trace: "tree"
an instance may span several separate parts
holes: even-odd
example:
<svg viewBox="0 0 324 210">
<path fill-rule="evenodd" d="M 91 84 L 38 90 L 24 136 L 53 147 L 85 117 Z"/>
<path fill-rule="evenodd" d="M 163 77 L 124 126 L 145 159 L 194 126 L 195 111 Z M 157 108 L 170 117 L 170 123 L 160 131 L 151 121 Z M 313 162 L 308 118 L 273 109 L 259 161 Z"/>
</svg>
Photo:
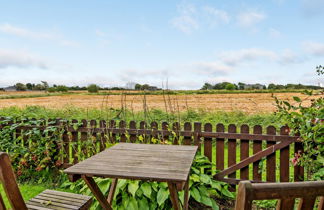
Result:
<svg viewBox="0 0 324 210">
<path fill-rule="evenodd" d="M 27 83 L 26 86 L 28 90 L 32 90 L 33 88 L 33 84 L 29 83 Z"/>
<path fill-rule="evenodd" d="M 230 84 L 226 84 L 225 89 L 228 90 L 235 90 L 236 88 L 237 87 L 233 84 L 229 83 Z"/>
<path fill-rule="evenodd" d="M 16 83 L 15 88 L 16 86 L 16 90 L 21 91 L 26 91 L 27 89 L 26 85 L 25 85 L 21 83 Z"/>
<path fill-rule="evenodd" d="M 47 90 L 49 86 L 47 82 L 45 81 L 41 81 L 45 90 Z"/>
<path fill-rule="evenodd" d="M 244 88 L 246 84 L 244 83 L 239 82 L 238 85 L 238 89 L 240 90 L 244 90 Z"/>
<path fill-rule="evenodd" d="M 142 86 L 142 85 L 137 83 L 135 86 L 135 90 L 141 90 Z"/>
<path fill-rule="evenodd" d="M 99 88 L 100 87 L 95 84 L 90 84 L 87 89 L 89 93 L 97 93 L 99 89 Z"/>
<path fill-rule="evenodd" d="M 213 89 L 213 85 L 212 85 L 209 83 L 205 83 L 201 89 L 202 90 L 209 90 Z"/>
<path fill-rule="evenodd" d="M 149 90 L 150 86 L 147 84 L 143 84 L 141 88 L 141 90 Z"/>
<path fill-rule="evenodd" d="M 59 92 L 68 92 L 68 90 L 69 90 L 67 86 L 63 85 L 59 85 L 56 87 L 56 91 Z"/>
</svg>

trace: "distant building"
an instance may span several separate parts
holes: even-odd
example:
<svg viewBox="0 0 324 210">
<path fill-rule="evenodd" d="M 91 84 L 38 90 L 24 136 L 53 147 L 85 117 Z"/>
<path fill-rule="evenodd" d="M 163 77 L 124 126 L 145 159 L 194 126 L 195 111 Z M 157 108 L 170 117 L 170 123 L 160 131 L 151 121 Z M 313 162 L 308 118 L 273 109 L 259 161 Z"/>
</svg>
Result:
<svg viewBox="0 0 324 210">
<path fill-rule="evenodd" d="M 135 88 L 136 83 L 132 82 L 128 82 L 128 84 L 127 82 L 125 88 L 130 90 L 134 90 Z"/>
<path fill-rule="evenodd" d="M 4 91 L 11 92 L 17 91 L 17 90 L 15 86 L 10 86 L 2 89 L 4 89 Z"/>
</svg>

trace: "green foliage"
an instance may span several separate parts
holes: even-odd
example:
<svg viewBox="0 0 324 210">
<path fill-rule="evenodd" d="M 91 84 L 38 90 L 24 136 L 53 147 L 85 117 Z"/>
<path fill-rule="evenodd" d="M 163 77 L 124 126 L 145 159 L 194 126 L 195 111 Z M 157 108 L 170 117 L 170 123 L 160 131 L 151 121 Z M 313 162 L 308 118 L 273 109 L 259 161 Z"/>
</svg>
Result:
<svg viewBox="0 0 324 210">
<path fill-rule="evenodd" d="M 324 96 L 324 92 L 318 93 L 322 96 L 316 99 L 312 99 L 310 105 L 305 105 L 304 101 L 298 97 L 293 97 L 295 103 L 289 103 L 288 101 L 282 100 L 275 98 L 276 104 L 278 109 L 277 114 L 290 128 L 292 134 L 300 134 L 304 148 L 304 153 L 298 152 L 292 160 L 292 162 L 294 165 L 298 164 L 304 166 L 308 173 L 308 179 L 312 179 L 324 180 L 324 173 L 323 169 L 324 165 Z M 305 91 L 304 94 L 311 96 L 314 94 L 310 91 Z"/>
<path fill-rule="evenodd" d="M 112 204 L 114 209 L 171 209 L 172 204 L 171 203 L 169 191 L 166 183 L 150 182 L 127 180 L 119 179 L 117 185 L 114 199 Z M 190 174 L 189 189 L 190 202 L 198 202 L 202 207 L 207 206 L 215 209 L 219 209 L 218 206 L 213 198 L 233 199 L 234 195 L 228 190 L 228 184 L 213 180 L 211 173 L 210 174 L 212 165 L 206 156 L 196 155 Z M 68 182 L 63 183 L 62 187 L 81 193 L 85 193 L 91 195 L 91 193 L 83 181 L 79 181 L 74 183 Z M 107 197 L 109 189 L 112 180 L 109 179 L 96 178 L 95 180 L 102 191 Z M 183 204 L 184 200 L 184 193 L 182 190 L 178 195 L 181 203 Z M 95 201 L 94 206 L 95 209 L 101 209 L 97 201 Z"/>
<path fill-rule="evenodd" d="M 21 119 L 24 122 L 13 122 L 12 118 L 7 117 L 0 120 L 0 136 L 1 142 L 0 147 L 0 151 L 8 152 L 14 169 L 17 175 L 19 180 L 24 181 L 39 181 L 55 179 L 59 178 L 57 167 L 61 164 L 60 159 L 60 153 L 58 150 L 60 143 L 57 137 L 61 135 L 62 129 L 53 126 L 54 122 L 50 122 L 46 129 L 42 131 L 37 128 L 30 129 L 25 132 L 25 139 L 20 136 L 14 137 L 17 127 L 22 126 L 39 126 L 44 122 L 41 120 L 31 120 L 25 121 Z"/>
<path fill-rule="evenodd" d="M 99 91 L 100 87 L 95 84 L 90 84 L 87 88 L 88 92 L 91 93 L 97 93 Z"/>
<path fill-rule="evenodd" d="M 15 83 L 15 86 L 18 92 L 19 91 L 26 91 L 27 89 L 26 85 L 25 85 L 21 83 L 17 83 L 16 85 Z"/>
<path fill-rule="evenodd" d="M 229 83 L 230 84 L 226 84 L 225 89 L 228 90 L 235 90 L 236 88 L 237 87 L 233 84 Z"/>
</svg>

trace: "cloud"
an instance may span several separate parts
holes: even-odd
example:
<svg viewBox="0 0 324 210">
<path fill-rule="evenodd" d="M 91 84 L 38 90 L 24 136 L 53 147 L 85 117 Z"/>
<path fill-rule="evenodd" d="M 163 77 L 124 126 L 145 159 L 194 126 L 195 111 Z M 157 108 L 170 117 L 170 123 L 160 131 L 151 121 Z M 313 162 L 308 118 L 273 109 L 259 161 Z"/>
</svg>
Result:
<svg viewBox="0 0 324 210">
<path fill-rule="evenodd" d="M 273 38 L 278 38 L 282 36 L 281 32 L 278 30 L 273 28 L 269 28 L 268 32 L 270 37 Z"/>
<path fill-rule="evenodd" d="M 302 58 L 295 54 L 293 51 L 289 50 L 284 50 L 282 53 L 277 56 L 277 61 L 281 64 L 287 65 L 288 64 L 294 64 L 301 63 L 305 61 L 306 60 Z"/>
<path fill-rule="evenodd" d="M 195 16 L 196 14 L 196 9 L 193 5 L 187 4 L 182 4 L 178 5 L 178 12 L 181 14 L 171 20 L 171 24 L 176 28 L 181 31 L 188 34 L 195 30 L 197 30 L 199 27 L 198 21 Z"/>
<path fill-rule="evenodd" d="M 37 67 L 35 68 L 45 69 L 48 67 L 45 61 L 44 61 L 36 56 L 29 54 L 31 53 L 14 51 L 1 50 L 0 48 L 0 69 L 3 68 L 13 67 L 22 68 Z"/>
<path fill-rule="evenodd" d="M 241 63 L 248 61 L 252 61 L 263 58 L 274 60 L 276 57 L 276 53 L 273 52 L 273 51 L 255 48 L 250 48 L 248 49 L 243 49 L 230 51 L 226 51 L 219 54 L 219 57 L 221 61 L 228 65 L 235 66 Z"/>
<path fill-rule="evenodd" d="M 226 11 L 217 9 L 209 6 L 207 6 L 203 8 L 203 9 L 211 25 L 226 24 L 228 24 L 230 21 L 230 17 L 228 13 Z"/>
<path fill-rule="evenodd" d="M 233 67 L 230 66 L 221 62 L 201 62 L 193 64 L 194 70 L 200 73 L 204 73 L 215 76 L 226 75 L 233 70 Z"/>
<path fill-rule="evenodd" d="M 266 17 L 266 15 L 264 13 L 255 11 L 246 11 L 248 12 L 243 12 L 238 14 L 237 17 L 237 22 L 239 26 L 248 28 L 251 27 L 252 27 L 264 20 Z"/>
<path fill-rule="evenodd" d="M 0 31 L 7 34 L 14 35 L 19 37 L 37 40 L 47 40 L 56 42 L 63 46 L 74 46 L 72 47 L 79 46 L 79 44 L 78 43 L 73 41 L 64 39 L 64 38 L 59 35 L 53 33 L 37 32 L 27 29 L 20 27 L 14 26 L 10 24 L 6 23 L 7 24 L 1 24 L 0 27 Z"/>
<path fill-rule="evenodd" d="M 303 44 L 304 50 L 313 55 L 318 56 L 324 56 L 324 44 L 322 43 L 315 42 L 309 41 L 308 42 L 304 42 Z"/>
</svg>

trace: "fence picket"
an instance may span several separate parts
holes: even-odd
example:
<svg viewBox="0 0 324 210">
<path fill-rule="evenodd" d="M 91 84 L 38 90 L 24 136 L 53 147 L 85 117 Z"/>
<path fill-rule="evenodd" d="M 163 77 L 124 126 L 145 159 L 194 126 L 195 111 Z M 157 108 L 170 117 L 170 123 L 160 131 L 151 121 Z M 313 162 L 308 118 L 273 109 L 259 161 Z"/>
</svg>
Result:
<svg viewBox="0 0 324 210">
<path fill-rule="evenodd" d="M 270 182 L 275 182 L 276 180 L 276 153 L 274 153 L 268 156 L 267 157 L 266 163 L 267 167 L 266 172 L 266 180 Z M 270 126 L 268 127 L 267 128 L 267 134 L 270 135 L 276 135 L 276 129 L 274 126 Z M 267 147 L 273 146 L 273 145 L 277 143 L 273 142 L 267 141 Z"/>
<path fill-rule="evenodd" d="M 259 167 L 260 161 L 257 161 L 253 163 L 253 180 L 261 181 L 262 179 L 262 171 Z M 255 154 L 262 150 L 262 139 L 258 139 L 255 141 L 253 141 L 253 154 Z M 256 134 L 262 134 L 262 127 L 259 125 L 255 125 L 253 128 L 253 133 Z"/>
<path fill-rule="evenodd" d="M 228 166 L 231 166 L 236 164 L 236 139 L 228 139 Z M 234 124 L 230 124 L 228 128 L 228 132 L 231 133 L 236 133 L 236 126 Z M 236 174 L 235 172 L 233 173 L 228 175 L 229 178 L 236 178 Z"/>
<path fill-rule="evenodd" d="M 192 141 L 192 136 L 190 135 L 184 135 L 184 140 L 183 144 L 186 145 L 191 145 Z M 192 130 L 192 126 L 190 122 L 186 122 L 184 125 L 184 131 L 190 131 Z"/>
<path fill-rule="evenodd" d="M 137 135 L 132 133 L 130 135 L 130 141 L 131 143 L 135 143 L 137 138 Z M 136 122 L 134 121 L 130 121 L 129 126 L 130 129 L 136 129 Z"/>
<path fill-rule="evenodd" d="M 71 144 L 72 149 L 72 153 L 71 156 L 72 154 L 73 164 L 79 163 L 78 162 L 78 143 L 77 145 L 78 139 L 78 133 L 77 129 L 73 129 L 72 133 L 71 131 L 72 140 L 71 138 L 72 146 Z M 70 122 L 73 124 L 77 125 L 78 121 L 79 120 L 74 119 Z M 74 126 L 72 127 L 76 128 L 79 126 Z"/>
<path fill-rule="evenodd" d="M 195 131 L 194 140 L 194 145 L 196 145 L 200 148 L 197 150 L 200 150 L 201 142 L 201 140 L 198 134 L 201 132 L 202 125 L 203 124 L 199 122 L 195 122 L 194 125 L 194 133 Z"/>
<path fill-rule="evenodd" d="M 175 135 L 173 141 L 174 146 L 175 145 L 178 145 L 179 143 L 179 136 L 180 126 L 179 122 L 174 122 L 172 126 L 172 130 L 174 131 Z"/>
<path fill-rule="evenodd" d="M 212 138 L 206 137 L 204 139 L 204 154 L 211 162 L 212 160 Z M 207 132 L 212 132 L 212 124 L 210 123 L 206 123 L 204 126 L 204 131 Z"/>
<path fill-rule="evenodd" d="M 224 168 L 224 138 L 216 138 L 216 169 L 219 170 L 223 170 Z M 216 127 L 216 131 L 219 132 L 223 132 L 225 131 L 224 126 L 223 124 L 217 124 Z"/>
<path fill-rule="evenodd" d="M 123 120 L 122 119 L 119 123 L 119 128 L 122 129 L 120 133 L 120 142 L 125 142 L 127 141 L 126 132 L 126 122 Z"/>
<path fill-rule="evenodd" d="M 164 133 L 166 130 L 166 133 L 169 129 L 169 126 L 167 122 L 162 122 L 162 132 L 163 130 L 162 137 L 163 141 L 166 142 L 169 140 L 169 135 Z"/>
<path fill-rule="evenodd" d="M 240 149 L 240 159 L 241 161 L 249 157 L 249 140 L 241 139 L 240 142 L 241 142 Z M 247 180 L 249 179 L 249 166 L 247 166 L 241 169 L 240 170 L 240 179 Z M 249 126 L 244 124 L 244 125 L 241 126 L 241 133 L 245 134 L 249 134 Z"/>
<path fill-rule="evenodd" d="M 284 148 L 280 150 L 280 182 L 289 182 L 289 151 L 290 147 L 289 145 Z M 281 126 L 280 133 L 282 135 L 287 135 L 289 134 L 289 130 L 287 126 L 283 126 L 282 128 Z"/>
<path fill-rule="evenodd" d="M 100 151 L 102 151 L 106 148 L 107 138 L 107 130 L 106 132 L 107 125 L 105 120 L 100 120 L 99 124 L 100 128 L 105 129 L 104 132 L 103 131 L 100 135 Z"/>
</svg>

